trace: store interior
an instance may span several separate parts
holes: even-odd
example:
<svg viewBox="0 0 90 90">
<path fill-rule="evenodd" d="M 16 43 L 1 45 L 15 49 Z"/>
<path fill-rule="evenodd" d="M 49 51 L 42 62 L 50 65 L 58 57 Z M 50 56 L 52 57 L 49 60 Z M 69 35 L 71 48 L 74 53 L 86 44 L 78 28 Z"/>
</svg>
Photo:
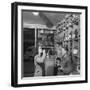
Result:
<svg viewBox="0 0 90 90">
<path fill-rule="evenodd" d="M 45 62 L 45 76 L 53 76 L 58 74 L 56 74 L 55 65 L 56 53 L 58 50 L 57 43 L 59 43 L 58 45 L 62 44 L 61 45 L 63 49 L 65 49 L 68 54 L 68 56 L 71 62 L 72 70 L 69 74 L 66 75 L 80 75 L 80 15 L 79 13 L 75 13 L 59 12 L 52 12 L 34 11 L 22 11 L 22 48 L 23 46 L 22 52 L 23 60 L 22 58 L 23 64 L 23 69 L 22 71 L 23 77 L 33 77 L 34 75 L 35 70 L 34 59 L 35 56 L 38 52 L 38 46 L 41 45 L 46 51 L 46 53 L 50 51 L 51 51 L 51 55 L 50 56 Z M 60 51 L 62 55 L 63 52 L 64 51 Z"/>
</svg>

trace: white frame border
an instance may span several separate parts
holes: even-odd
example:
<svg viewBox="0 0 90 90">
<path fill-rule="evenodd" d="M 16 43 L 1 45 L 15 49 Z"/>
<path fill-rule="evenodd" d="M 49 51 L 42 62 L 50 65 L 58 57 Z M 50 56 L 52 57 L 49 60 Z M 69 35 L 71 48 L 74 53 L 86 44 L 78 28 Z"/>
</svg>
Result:
<svg viewBox="0 0 90 90">
<path fill-rule="evenodd" d="M 77 9 L 65 8 L 61 8 L 47 7 L 41 6 L 43 7 L 31 6 L 25 6 L 21 5 L 19 6 L 18 7 L 18 84 L 28 84 L 41 83 L 56 82 L 72 81 L 78 81 L 83 80 L 81 81 L 85 80 L 85 26 L 86 28 L 85 23 L 85 9 Z M 70 12 L 74 11 L 72 12 L 82 13 L 80 19 L 80 25 L 81 23 L 80 28 L 80 32 L 81 30 L 80 35 L 81 40 L 80 45 L 81 45 L 80 48 L 80 57 L 82 61 L 81 64 L 81 74 L 80 76 L 76 75 L 78 76 L 59 76 L 45 77 L 44 78 L 42 77 L 38 78 L 40 77 L 33 77 L 20 79 L 22 78 L 21 75 L 22 77 L 21 72 L 21 27 L 22 29 L 21 24 L 21 11 L 22 9 L 27 10 L 41 10 L 45 11 L 43 10 L 48 11 L 57 11 L 61 12 L 59 11 L 64 12 L 62 11 L 66 12 Z"/>
</svg>

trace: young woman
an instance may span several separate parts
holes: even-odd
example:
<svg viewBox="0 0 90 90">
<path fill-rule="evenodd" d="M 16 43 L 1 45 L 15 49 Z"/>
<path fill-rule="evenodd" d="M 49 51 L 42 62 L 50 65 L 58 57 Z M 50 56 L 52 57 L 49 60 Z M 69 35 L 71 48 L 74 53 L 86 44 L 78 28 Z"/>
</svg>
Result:
<svg viewBox="0 0 90 90">
<path fill-rule="evenodd" d="M 44 51 L 40 45 L 38 48 L 38 54 L 35 56 L 34 61 L 35 67 L 35 71 L 34 76 L 45 76 L 45 68 L 44 61 L 46 56 L 45 49 Z"/>
</svg>

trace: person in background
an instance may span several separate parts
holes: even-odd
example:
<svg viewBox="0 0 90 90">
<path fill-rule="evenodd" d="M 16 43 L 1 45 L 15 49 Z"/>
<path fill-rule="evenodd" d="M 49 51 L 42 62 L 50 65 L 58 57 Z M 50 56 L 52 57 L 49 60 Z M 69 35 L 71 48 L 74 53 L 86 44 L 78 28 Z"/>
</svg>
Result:
<svg viewBox="0 0 90 90">
<path fill-rule="evenodd" d="M 56 60 L 54 70 L 54 75 L 59 75 L 63 75 L 63 71 L 62 73 L 61 69 L 62 71 L 61 67 L 60 62 L 61 64 L 61 59 L 57 57 Z M 59 74 L 59 73 L 60 73 L 61 74 Z"/>
<path fill-rule="evenodd" d="M 66 49 L 62 47 L 62 43 L 61 43 L 56 46 L 58 46 L 57 49 L 56 64 L 55 67 L 56 72 L 55 70 L 56 74 L 57 75 L 69 75 L 72 71 L 72 69 L 71 60 L 67 50 Z"/>
<path fill-rule="evenodd" d="M 63 42 L 58 42 L 56 45 L 56 57 L 57 57 L 61 58 L 66 52 L 67 51 L 63 48 L 62 43 Z"/>
<path fill-rule="evenodd" d="M 71 59 L 67 52 L 62 56 L 61 60 L 59 60 L 60 64 L 60 68 L 59 66 L 58 71 L 57 75 L 70 75 L 72 71 L 72 66 Z"/>
<path fill-rule="evenodd" d="M 56 57 L 55 62 L 54 75 L 57 75 L 60 67 L 61 67 L 60 64 L 62 56 L 66 53 L 66 52 L 62 46 L 62 42 L 57 42 L 55 49 L 56 47 Z"/>
<path fill-rule="evenodd" d="M 35 71 L 34 76 L 45 76 L 45 67 L 44 62 L 46 55 L 45 50 L 41 48 L 43 47 L 39 46 L 38 49 L 38 54 L 35 56 L 34 61 L 35 67 Z"/>
</svg>

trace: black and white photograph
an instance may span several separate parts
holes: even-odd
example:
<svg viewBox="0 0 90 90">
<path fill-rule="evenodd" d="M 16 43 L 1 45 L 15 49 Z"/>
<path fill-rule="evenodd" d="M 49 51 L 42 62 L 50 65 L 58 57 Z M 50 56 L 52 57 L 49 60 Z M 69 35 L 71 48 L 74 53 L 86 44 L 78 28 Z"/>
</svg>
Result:
<svg viewBox="0 0 90 90">
<path fill-rule="evenodd" d="M 68 83 L 79 82 L 86 82 L 87 67 L 86 66 L 87 62 L 85 56 L 86 58 L 86 49 L 85 51 L 86 45 L 86 28 L 87 26 L 85 25 L 86 21 L 86 7 L 72 7 L 65 6 L 67 7 L 57 5 L 57 8 L 53 5 L 50 6 L 45 4 L 41 4 L 41 6 L 38 4 L 30 4 L 30 5 L 25 3 L 19 4 L 21 3 L 14 3 L 13 7 L 15 18 L 13 15 L 13 23 L 15 23 L 15 29 L 13 29 L 13 32 L 15 32 L 15 35 L 13 34 L 16 45 L 14 50 L 13 51 L 15 50 L 15 55 L 16 59 L 13 59 L 13 62 L 15 62 L 14 68 L 15 72 L 12 76 L 15 80 L 11 82 L 13 82 L 13 86 L 22 85 L 33 85 L 37 84 L 42 85 L 45 83 L 47 85 L 51 83 L 64 84 L 64 82 Z M 14 45 L 13 43 L 13 47 L 14 49 Z"/>
<path fill-rule="evenodd" d="M 22 34 L 22 60 L 23 64 L 22 68 L 23 74 L 22 72 L 23 77 L 30 77 L 43 76 L 47 76 L 66 75 L 80 75 L 80 14 L 76 13 L 66 13 L 60 12 L 62 13 L 48 12 L 42 12 L 26 11 L 22 11 L 22 32 L 21 30 Z"/>
</svg>

